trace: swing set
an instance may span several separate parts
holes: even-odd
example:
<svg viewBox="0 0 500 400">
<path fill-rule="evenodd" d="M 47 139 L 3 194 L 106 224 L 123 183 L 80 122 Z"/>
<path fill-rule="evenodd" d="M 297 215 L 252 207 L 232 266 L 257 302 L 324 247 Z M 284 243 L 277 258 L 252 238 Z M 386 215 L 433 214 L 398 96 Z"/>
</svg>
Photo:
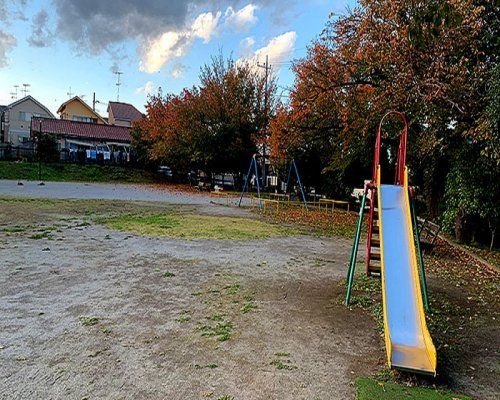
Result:
<svg viewBox="0 0 500 400">
<path fill-rule="evenodd" d="M 251 159 L 247 175 L 246 175 L 243 188 L 240 197 L 238 204 L 240 208 L 244 194 L 249 191 L 250 182 L 252 178 L 252 173 L 255 178 L 255 182 L 257 190 L 257 194 L 259 202 L 259 208 L 263 208 L 261 192 L 261 188 L 259 180 L 259 170 L 257 160 L 257 154 L 254 154 Z M 300 176 L 299 170 L 295 161 L 295 159 L 292 159 L 289 167 L 288 172 L 284 195 L 285 197 L 288 193 L 288 190 L 292 176 L 292 172 L 293 170 L 298 185 L 300 189 L 303 204 L 305 209 L 308 210 L 307 202 L 303 185 Z"/>
</svg>

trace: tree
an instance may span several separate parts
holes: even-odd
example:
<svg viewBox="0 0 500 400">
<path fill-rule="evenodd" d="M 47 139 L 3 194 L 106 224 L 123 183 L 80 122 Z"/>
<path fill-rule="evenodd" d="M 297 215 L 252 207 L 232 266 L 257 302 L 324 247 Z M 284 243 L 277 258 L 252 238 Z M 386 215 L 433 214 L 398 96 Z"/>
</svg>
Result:
<svg viewBox="0 0 500 400">
<path fill-rule="evenodd" d="M 436 218 L 441 208 L 445 187 L 443 178 L 454 166 L 455 155 L 465 147 L 480 147 L 483 155 L 498 148 L 497 111 L 486 112 L 489 103 L 495 111 L 495 95 L 485 96 L 488 86 L 494 88 L 495 78 L 487 85 L 498 55 L 498 6 L 489 1 L 455 0 L 405 1 L 401 0 L 360 0 L 358 6 L 343 17 L 331 16 L 321 36 L 310 47 L 306 57 L 295 65 L 296 80 L 287 111 L 276 116 L 281 120 L 271 124 L 275 143 L 280 142 L 280 138 L 290 135 L 295 140 L 282 143 L 291 147 L 288 151 L 316 154 L 322 165 L 323 183 L 331 186 L 330 192 L 339 193 L 361 183 L 363 177 L 369 176 L 376 126 L 385 112 L 392 109 L 405 112 L 411 121 L 409 141 L 409 161 L 413 182 L 422 187 L 429 213 Z M 394 154 L 393 135 L 399 131 L 399 127 L 387 125 L 385 142 Z"/>
<path fill-rule="evenodd" d="M 268 123 L 270 113 L 274 106 L 275 88 L 274 80 L 267 87 L 262 73 L 247 63 L 224 59 L 220 54 L 200 70 L 200 85 L 189 90 L 185 89 L 180 95 L 158 95 L 150 98 L 146 107 L 146 116 L 138 125 L 139 137 L 136 142 L 147 146 L 150 159 L 167 163 L 178 170 L 185 171 L 191 168 L 198 168 L 210 172 L 240 172 L 246 167 L 250 158 L 255 152 Z M 267 108 L 265 104 L 266 96 L 269 100 Z"/>
</svg>

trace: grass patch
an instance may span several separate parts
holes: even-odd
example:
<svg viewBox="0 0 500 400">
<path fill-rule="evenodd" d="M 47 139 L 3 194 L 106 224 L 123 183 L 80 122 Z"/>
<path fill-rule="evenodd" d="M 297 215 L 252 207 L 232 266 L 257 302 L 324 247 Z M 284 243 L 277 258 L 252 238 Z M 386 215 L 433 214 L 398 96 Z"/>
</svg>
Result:
<svg viewBox="0 0 500 400">
<path fill-rule="evenodd" d="M 47 238 L 48 239 L 52 238 L 52 234 L 51 236 L 48 232 L 42 232 L 40 233 L 36 233 L 30 236 L 29 238 L 34 240 L 38 240 Z"/>
<path fill-rule="evenodd" d="M 380 382 L 370 378 L 361 377 L 361 378 L 356 379 L 356 386 L 357 400 L 370 400 L 374 399 L 387 400 L 398 400 L 402 399 L 417 400 L 471 400 L 471 398 L 467 396 L 457 394 L 447 391 L 429 388 L 404 386 L 389 382 Z"/>
<path fill-rule="evenodd" d="M 202 331 L 202 336 L 209 337 L 216 336 L 218 341 L 228 341 L 231 337 L 231 333 L 233 326 L 231 321 L 223 321 L 218 323 L 214 326 L 204 326 L 200 328 Z"/>
<path fill-rule="evenodd" d="M 254 302 L 250 301 L 250 302 L 245 303 L 240 309 L 241 312 L 245 314 L 258 307 L 256 305 Z"/>
<path fill-rule="evenodd" d="M 281 370 L 292 370 L 297 369 L 297 367 L 288 363 L 290 361 L 284 362 L 280 360 L 276 359 L 270 362 L 270 365 L 272 365 L 276 367 L 276 369 Z"/>
<path fill-rule="evenodd" d="M 98 324 L 99 320 L 99 318 L 95 317 L 86 316 L 82 316 L 78 318 L 83 326 L 92 326 Z"/>
<path fill-rule="evenodd" d="M 49 181 L 76 181 L 99 182 L 120 182 L 139 183 L 143 182 L 148 183 L 154 182 L 154 175 L 146 171 L 138 169 L 113 166 L 85 165 L 71 164 L 43 163 L 41 169 L 41 173 L 42 180 Z M 38 180 L 38 163 L 4 161 L 0 161 L 0 179 L 27 180 Z"/>
<path fill-rule="evenodd" d="M 175 277 L 175 274 L 171 272 L 168 271 L 163 273 L 163 277 L 168 278 Z"/>
<path fill-rule="evenodd" d="M 259 239 L 293 234 L 294 230 L 273 224 L 246 218 L 218 217 L 193 214 L 170 213 L 153 215 L 122 215 L 110 218 L 102 218 L 97 221 L 104 224 L 111 229 L 135 232 L 142 235 L 163 236 L 190 239 L 227 239 L 232 240 Z"/>
<path fill-rule="evenodd" d="M 19 233 L 24 232 L 29 228 L 25 226 L 21 226 L 17 225 L 16 226 L 12 226 L 3 228 L 2 231 L 2 232 L 9 233 Z"/>
</svg>

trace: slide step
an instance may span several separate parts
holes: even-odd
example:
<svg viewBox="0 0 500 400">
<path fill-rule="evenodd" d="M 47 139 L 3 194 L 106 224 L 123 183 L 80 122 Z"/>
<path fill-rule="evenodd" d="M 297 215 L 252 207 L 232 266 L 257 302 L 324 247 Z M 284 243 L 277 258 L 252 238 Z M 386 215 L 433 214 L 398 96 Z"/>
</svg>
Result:
<svg viewBox="0 0 500 400">
<path fill-rule="evenodd" d="M 381 254 L 379 253 L 370 253 L 370 259 L 376 260 L 380 260 L 381 258 Z"/>
<path fill-rule="evenodd" d="M 378 238 L 373 238 L 372 236 L 371 241 L 371 245 L 372 249 L 374 247 L 379 248 L 380 246 L 380 239 Z"/>
<path fill-rule="evenodd" d="M 370 265 L 369 268 L 369 272 L 371 273 L 375 273 L 380 274 L 381 270 L 380 266 L 374 266 Z"/>
</svg>

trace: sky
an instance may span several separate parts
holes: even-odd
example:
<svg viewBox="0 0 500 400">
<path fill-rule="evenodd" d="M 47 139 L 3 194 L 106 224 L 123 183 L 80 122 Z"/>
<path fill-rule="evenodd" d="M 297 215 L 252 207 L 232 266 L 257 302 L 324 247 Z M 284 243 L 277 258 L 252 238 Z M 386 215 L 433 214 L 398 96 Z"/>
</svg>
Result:
<svg viewBox="0 0 500 400">
<path fill-rule="evenodd" d="M 29 84 L 27 92 L 44 104 L 55 114 L 59 106 L 71 96 L 78 95 L 91 105 L 94 91 L 99 102 L 96 106 L 98 112 L 106 117 L 107 101 L 117 101 L 117 72 L 120 72 L 119 100 L 133 104 L 143 112 L 148 95 L 159 91 L 177 93 L 183 89 L 197 84 L 200 67 L 209 62 L 212 55 L 222 54 L 237 59 L 245 59 L 254 64 L 263 63 L 267 54 L 273 73 L 277 75 L 281 89 L 293 85 L 293 74 L 290 69 L 291 61 L 304 57 L 308 46 L 322 31 L 330 13 L 343 14 L 356 3 L 352 0 L 252 0 L 248 1 L 224 0 L 0 0 L 0 106 L 11 103 L 17 89 L 17 98 L 23 97 L 24 84 Z"/>
</svg>

